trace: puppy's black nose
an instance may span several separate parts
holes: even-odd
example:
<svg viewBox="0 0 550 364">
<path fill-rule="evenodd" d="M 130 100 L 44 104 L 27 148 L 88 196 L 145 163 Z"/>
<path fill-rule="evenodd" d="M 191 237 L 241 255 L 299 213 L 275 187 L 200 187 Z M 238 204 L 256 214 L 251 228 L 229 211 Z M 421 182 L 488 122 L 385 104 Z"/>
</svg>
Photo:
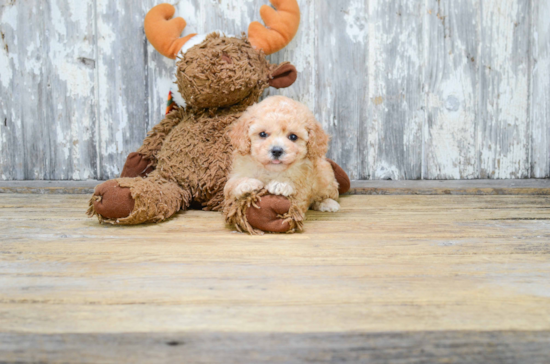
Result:
<svg viewBox="0 0 550 364">
<path fill-rule="evenodd" d="M 271 150 L 271 154 L 276 158 L 280 157 L 283 153 L 284 152 L 283 148 L 279 147 L 273 147 Z"/>
</svg>

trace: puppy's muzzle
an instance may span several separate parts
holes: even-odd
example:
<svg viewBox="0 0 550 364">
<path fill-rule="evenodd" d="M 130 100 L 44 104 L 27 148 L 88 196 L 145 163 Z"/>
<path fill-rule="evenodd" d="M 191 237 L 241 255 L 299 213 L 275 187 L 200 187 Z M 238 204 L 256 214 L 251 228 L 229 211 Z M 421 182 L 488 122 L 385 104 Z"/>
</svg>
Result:
<svg viewBox="0 0 550 364">
<path fill-rule="evenodd" d="M 284 152 L 283 148 L 279 147 L 274 147 L 271 149 L 271 153 L 274 158 L 278 158 L 281 157 Z"/>
</svg>

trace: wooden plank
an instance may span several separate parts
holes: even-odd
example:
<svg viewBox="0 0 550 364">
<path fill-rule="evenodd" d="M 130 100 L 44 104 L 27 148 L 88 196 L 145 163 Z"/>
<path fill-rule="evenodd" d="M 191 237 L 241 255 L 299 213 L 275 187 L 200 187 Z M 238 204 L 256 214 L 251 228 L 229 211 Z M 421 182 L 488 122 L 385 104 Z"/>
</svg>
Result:
<svg viewBox="0 0 550 364">
<path fill-rule="evenodd" d="M 422 151 L 422 126 L 424 122 L 425 103 L 422 90 L 423 29 L 422 24 L 425 6 L 422 2 L 411 0 L 388 1 L 382 0 L 370 0 L 368 4 L 368 61 L 369 66 L 368 93 L 369 113 L 368 134 L 359 139 L 362 146 L 361 150 L 369 152 L 360 154 L 360 158 L 368 158 L 368 169 L 364 169 L 359 179 L 389 179 L 393 180 L 421 178 Z"/>
<path fill-rule="evenodd" d="M 45 168 L 48 174 L 43 179 L 59 179 L 84 180 L 97 177 L 97 141 L 96 128 L 97 108 L 95 94 L 95 58 L 96 47 L 94 43 L 95 24 L 94 9 L 94 0 L 56 0 L 45 5 L 45 38 L 44 51 L 48 52 L 48 58 L 44 57 L 43 72 L 47 79 L 44 89 L 44 99 L 36 121 L 42 124 L 41 119 L 51 120 L 51 124 L 46 124 L 46 131 L 50 129 L 51 161 Z M 45 145 L 38 153 L 42 154 L 49 148 Z M 42 138 L 36 134 L 37 139 Z"/>
<path fill-rule="evenodd" d="M 99 0 L 96 5 L 97 23 L 97 63 L 98 107 L 99 148 L 100 154 L 98 179 L 106 179 L 118 177 L 128 154 L 134 151 L 140 146 L 147 131 L 149 116 L 149 98 L 147 82 L 147 71 L 146 67 L 147 45 L 143 27 L 143 20 L 146 13 L 149 9 L 146 3 L 122 3 L 105 0 Z"/>
<path fill-rule="evenodd" d="M 550 268 L 547 257 L 550 253 L 549 196 L 343 196 L 339 213 L 308 212 L 305 234 L 253 236 L 233 233 L 225 227 L 220 213 L 197 211 L 182 212 L 165 223 L 125 227 L 101 225 L 83 215 L 88 196 L 4 194 L 0 200 L 0 360 L 9 362 L 30 361 L 53 362 L 140 362 L 184 360 L 202 362 L 297 362 L 306 361 L 431 362 L 544 363 L 550 351 Z"/>
<path fill-rule="evenodd" d="M 96 178 L 97 160 L 95 121 L 96 117 L 95 83 L 95 54 L 93 1 L 56 0 L 39 7 L 22 2 L 9 2 L 1 7 L 2 48 L 0 54 L 1 81 L 0 136 L 2 143 L 0 150 L 0 179 L 70 179 L 77 180 Z"/>
<path fill-rule="evenodd" d="M 530 179 L 518 180 L 442 180 L 434 181 L 430 180 L 412 181 L 382 181 L 378 180 L 364 181 L 352 181 L 350 190 L 347 195 L 363 194 L 408 195 L 440 195 L 444 194 L 459 195 L 545 195 L 550 194 L 550 179 Z M 69 194 L 89 194 L 93 193 L 95 186 L 103 181 L 90 180 L 86 181 L 0 181 L 0 193 Z"/>
<path fill-rule="evenodd" d="M 93 220 L 74 213 L 86 205 L 86 196 L 41 196 L 37 199 L 22 195 L 10 195 L 10 203 L 2 206 L 2 268 L 2 303 L 76 305 L 75 310 L 89 310 L 86 305 L 103 300 L 108 305 L 146 304 L 161 305 L 187 304 L 190 310 L 200 310 L 206 301 L 201 298 L 206 294 L 212 300 L 205 306 L 232 301 L 238 306 L 265 302 L 277 306 L 288 300 L 310 306 L 316 302 L 330 305 L 345 301 L 353 311 L 360 308 L 354 304 L 368 303 L 369 305 L 411 303 L 413 311 L 421 307 L 442 305 L 438 310 L 450 310 L 443 303 L 460 302 L 462 306 L 455 315 L 478 315 L 478 310 L 499 300 L 506 310 L 515 310 L 516 305 L 536 305 L 546 299 L 548 239 L 548 196 L 490 196 L 486 197 L 424 196 L 358 196 L 342 198 L 342 212 L 337 214 L 310 213 L 305 234 L 252 237 L 242 234 L 233 234 L 223 226 L 221 214 L 195 211 L 180 214 L 166 223 L 131 227 L 100 226 Z M 432 329 L 477 327 L 475 321 L 457 321 L 437 315 L 425 323 L 415 316 L 390 324 L 396 328 L 402 325 L 412 328 L 437 323 Z M 368 321 L 346 323 L 350 329 L 366 326 L 374 330 L 392 322 L 391 317 L 377 316 Z M 450 284 L 455 290 L 444 296 L 425 296 L 434 280 L 438 285 Z M 411 289 L 398 294 L 383 289 L 374 296 L 357 287 L 366 284 L 376 291 L 388 283 L 397 288 L 407 286 Z M 490 323 L 494 329 L 517 325 L 525 327 L 533 322 L 511 319 Z M 536 309 L 520 315 L 539 320 L 532 328 L 544 328 L 550 321 L 538 318 Z M 50 290 L 18 289 L 36 285 L 38 272 L 48 283 Z M 483 312 L 486 323 L 504 313 L 500 312 Z M 323 287 L 335 289 L 341 294 L 327 296 L 318 290 Z M 532 279 L 529 285 L 518 291 L 525 273 Z M 63 293 L 77 282 L 80 288 L 70 294 Z M 257 285 L 244 292 L 237 289 L 253 282 Z M 216 292 L 207 293 L 209 284 L 214 284 Z M 309 323 L 322 331 L 322 322 Z M 482 292 L 472 290 L 473 279 Z M 29 214 L 31 205 L 41 214 Z M 21 307 L 13 317 L 28 311 Z M 60 321 L 60 327 L 74 323 Z M 144 283 L 146 290 L 135 285 Z M 167 328 L 177 324 L 166 322 Z M 184 322 L 192 317 L 180 317 Z M 300 331 L 297 323 L 293 328 Z"/>
<path fill-rule="evenodd" d="M 543 178 L 550 177 L 550 66 L 550 3 L 546 1 L 534 1 L 532 4 L 532 27 L 531 50 L 533 59 L 532 64 L 531 80 L 532 94 L 530 106 L 531 112 L 531 121 L 532 125 L 531 134 L 532 153 L 531 158 L 531 177 L 538 178 Z"/>
<path fill-rule="evenodd" d="M 527 180 L 446 180 L 432 181 L 428 180 L 418 181 L 352 181 L 351 188 L 347 194 L 353 195 L 358 194 L 377 195 L 375 194 L 394 195 L 484 195 L 546 195 L 550 194 L 550 180 L 542 179 L 531 179 Z"/>
<path fill-rule="evenodd" d="M 35 181 L 32 180 L 28 181 L 0 181 L 0 193 L 20 193 L 43 194 L 91 194 L 94 192 L 95 186 L 104 181 L 91 180 L 81 181 Z"/>
<path fill-rule="evenodd" d="M 41 78 L 40 72 L 21 72 L 21 67 L 27 68 L 26 64 L 29 59 L 37 59 L 40 49 L 35 49 L 28 52 L 24 58 L 19 58 L 26 50 L 23 45 L 36 38 L 40 41 L 43 36 L 40 31 L 42 19 L 41 14 L 36 15 L 37 10 L 26 6 L 22 2 L 3 4 L 0 9 L 1 13 L 0 22 L 1 41 L 0 58 L 0 152 L 0 180 L 23 179 L 32 172 L 32 167 L 28 167 L 25 133 L 28 129 L 23 127 L 25 121 L 30 122 L 37 119 L 36 115 L 37 109 L 36 91 Z M 35 95 L 34 105 L 20 109 L 16 98 L 18 94 Z M 34 10 L 37 19 L 22 30 L 19 25 L 24 19 L 31 17 Z M 40 165 L 42 159 L 34 162 Z M 40 67 L 40 64 L 35 64 L 33 68 Z M 31 35 L 31 39 L 26 35 L 28 31 Z M 33 134 L 33 129 L 27 131 Z M 29 178 L 34 178 L 33 172 Z"/>
<path fill-rule="evenodd" d="M 478 64 L 479 64 L 478 47 L 480 39 L 478 22 L 479 16 L 479 2 L 475 0 L 458 0 L 444 1 L 428 0 L 425 16 L 426 27 L 424 32 L 425 42 L 425 81 L 427 97 L 427 116 L 424 128 L 424 152 L 423 179 L 464 179 L 479 178 L 478 154 L 476 148 L 476 136 L 479 89 Z"/>
<path fill-rule="evenodd" d="M 271 362 L 298 363 L 310 362 L 323 363 L 365 362 L 370 363 L 443 363 L 466 364 L 476 363 L 497 364 L 509 363 L 544 364 L 550 354 L 550 333 L 546 331 L 490 331 L 486 332 L 464 331 L 424 331 L 400 333 L 321 333 L 303 334 L 281 333 L 259 334 L 244 333 L 240 334 L 221 332 L 176 332 L 157 334 L 131 333 L 111 334 L 53 334 L 45 335 L 22 333 L 0 333 L 0 358 L 7 361 L 20 362 L 38 361 L 82 363 L 104 363 L 125 362 L 140 363 L 163 362 L 179 362 L 183 360 L 187 363 L 267 363 Z"/>
<path fill-rule="evenodd" d="M 317 49 L 316 82 L 317 104 L 315 113 L 327 132 L 332 136 L 328 155 L 338 163 L 352 179 L 364 178 L 367 169 L 363 162 L 366 161 L 366 149 L 363 143 L 367 142 L 366 126 L 368 118 L 368 87 L 368 59 L 366 50 L 368 45 L 367 4 L 366 0 L 346 0 L 344 1 L 323 1 L 315 3 L 316 19 Z"/>
<path fill-rule="evenodd" d="M 479 54 L 480 80 L 480 102 L 478 136 L 480 178 L 525 178 L 529 176 L 529 115 L 528 111 L 529 95 L 529 37 L 530 31 L 529 20 L 530 0 L 491 0 L 481 2 L 480 31 L 481 38 Z"/>
</svg>

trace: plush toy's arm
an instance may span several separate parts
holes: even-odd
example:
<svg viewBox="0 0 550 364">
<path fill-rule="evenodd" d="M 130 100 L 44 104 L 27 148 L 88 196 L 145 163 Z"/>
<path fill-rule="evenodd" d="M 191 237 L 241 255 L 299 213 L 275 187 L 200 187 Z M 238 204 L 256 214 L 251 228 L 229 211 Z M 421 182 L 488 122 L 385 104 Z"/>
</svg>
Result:
<svg viewBox="0 0 550 364">
<path fill-rule="evenodd" d="M 168 133 L 182 120 L 181 116 L 181 112 L 175 111 L 166 116 L 164 119 L 149 132 L 142 145 L 137 151 L 129 154 L 126 161 L 121 174 L 121 177 L 145 177 L 154 170 L 157 164 L 157 160 L 156 155 L 160 150 Z"/>
<path fill-rule="evenodd" d="M 180 113 L 176 111 L 169 114 L 149 132 L 142 145 L 137 151 L 142 157 L 150 161 L 151 165 L 156 166 L 157 162 L 157 158 L 156 157 L 162 146 L 166 137 L 169 133 L 182 119 Z"/>
</svg>

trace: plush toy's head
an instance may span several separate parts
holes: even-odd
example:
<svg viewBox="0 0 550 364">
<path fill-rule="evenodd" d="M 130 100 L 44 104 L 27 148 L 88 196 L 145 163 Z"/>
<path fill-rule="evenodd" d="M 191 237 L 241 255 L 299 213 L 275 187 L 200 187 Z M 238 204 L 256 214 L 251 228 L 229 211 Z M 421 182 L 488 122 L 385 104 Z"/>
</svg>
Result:
<svg viewBox="0 0 550 364">
<path fill-rule="evenodd" d="M 260 52 L 256 51 L 246 39 L 240 38 L 221 36 L 217 33 L 210 33 L 203 42 L 183 53 L 177 63 L 176 80 L 178 91 L 186 102 L 190 105 L 202 108 L 215 107 L 225 107 L 239 103 L 249 97 L 254 103 L 262 92 L 272 81 L 282 79 L 270 77 L 274 71 L 280 67 L 273 67 Z M 294 81 L 295 70 L 287 75 L 286 81 L 289 86 Z M 280 66 L 282 67 L 293 67 L 288 64 Z"/>
<path fill-rule="evenodd" d="M 172 18 L 175 11 L 174 7 L 168 4 L 161 4 L 150 10 L 145 19 L 145 32 L 152 45 L 162 54 L 170 58 L 177 58 L 176 76 L 172 90 L 175 100 L 180 106 L 187 105 L 200 108 L 225 107 L 237 104 L 252 104 L 257 100 L 265 88 L 269 86 L 277 88 L 289 87 L 296 80 L 297 70 L 288 63 L 273 66 L 266 60 L 265 55 L 273 53 L 285 47 L 292 39 L 298 30 L 300 15 L 296 0 L 270 0 L 277 10 L 265 5 L 260 10 L 261 15 L 269 29 L 257 22 L 250 23 L 248 37 L 229 37 L 216 32 L 205 35 L 192 34 L 182 38 L 178 38 L 186 24 L 182 18 Z"/>
</svg>

